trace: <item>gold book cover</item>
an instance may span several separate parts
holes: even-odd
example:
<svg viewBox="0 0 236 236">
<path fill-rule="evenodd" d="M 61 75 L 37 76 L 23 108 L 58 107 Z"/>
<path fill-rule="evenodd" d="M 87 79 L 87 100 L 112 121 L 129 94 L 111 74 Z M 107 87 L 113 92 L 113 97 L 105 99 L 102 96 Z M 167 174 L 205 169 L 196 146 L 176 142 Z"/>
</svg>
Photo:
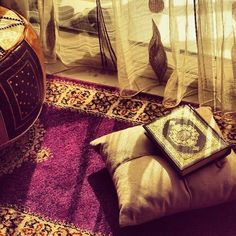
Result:
<svg viewBox="0 0 236 236">
<path fill-rule="evenodd" d="M 178 172 L 183 176 L 190 173 L 212 161 L 217 160 L 228 155 L 231 150 L 230 146 L 193 108 L 188 105 L 184 105 L 175 109 L 169 114 L 155 120 L 150 123 L 143 126 L 146 131 L 146 135 L 152 140 L 171 162 Z"/>
</svg>

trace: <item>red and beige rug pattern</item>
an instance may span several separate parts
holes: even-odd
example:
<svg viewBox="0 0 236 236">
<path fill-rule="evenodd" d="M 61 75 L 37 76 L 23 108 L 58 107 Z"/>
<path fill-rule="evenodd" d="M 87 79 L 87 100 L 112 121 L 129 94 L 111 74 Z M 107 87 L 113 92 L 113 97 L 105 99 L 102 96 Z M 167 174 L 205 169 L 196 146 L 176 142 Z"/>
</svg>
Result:
<svg viewBox="0 0 236 236">
<path fill-rule="evenodd" d="M 75 81 L 65 78 L 48 75 L 46 86 L 47 90 L 46 99 L 41 115 L 31 129 L 15 143 L 0 151 L 0 235 L 20 236 L 27 235 L 40 235 L 44 236 L 53 235 L 83 236 L 116 235 L 129 235 L 120 231 L 118 224 L 118 214 L 116 194 L 106 172 L 104 172 L 105 166 L 102 160 L 98 159 L 93 150 L 89 146 L 89 142 L 97 137 L 110 132 L 135 125 L 146 123 L 171 111 L 162 106 L 160 97 L 144 94 L 131 98 L 120 98 L 118 89 L 80 81 Z M 236 127 L 222 121 L 220 113 L 215 113 L 215 117 L 226 138 L 235 141 Z"/>
<path fill-rule="evenodd" d="M 23 165 L 27 165 L 30 163 L 34 166 L 54 158 L 54 153 L 51 148 L 51 144 L 45 143 L 45 135 L 50 127 L 45 127 L 44 119 L 52 119 L 48 116 L 49 110 L 53 110 L 52 114 L 61 111 L 83 114 L 90 115 L 101 119 L 106 118 L 105 124 L 112 124 L 110 129 L 113 129 L 113 123 L 117 121 L 124 122 L 120 127 L 125 127 L 150 121 L 158 116 L 168 113 L 168 109 L 163 108 L 159 98 L 152 96 L 148 97 L 144 96 L 131 99 L 119 97 L 119 91 L 115 88 L 102 86 L 84 82 L 77 82 L 64 78 L 56 77 L 48 75 L 46 87 L 47 89 L 45 107 L 40 117 L 29 131 L 13 144 L 1 151 L 0 158 L 0 177 L 5 176 L 14 175 L 14 171 L 20 171 Z M 0 235 L 79 235 L 83 236 L 90 235 L 101 235 L 101 233 L 78 228 L 72 224 L 63 223 L 63 220 L 54 220 L 46 216 L 34 213 L 29 206 L 22 204 L 1 201 L 0 212 Z M 116 129 L 119 129 L 118 125 Z"/>
<path fill-rule="evenodd" d="M 14 235 L 25 236 L 23 235 L 30 236 L 34 235 L 45 236 L 49 235 L 58 236 L 62 236 L 66 235 L 71 236 L 101 236 L 102 234 L 87 232 L 89 231 L 82 230 L 71 225 L 64 224 L 61 222 L 54 222 L 49 219 L 44 218 L 33 214 L 26 211 L 22 209 L 16 209 L 16 207 L 6 206 L 2 206 L 0 209 L 0 221 L 1 219 L 0 228 L 0 235 L 3 236 L 9 235 L 16 236 Z"/>
</svg>

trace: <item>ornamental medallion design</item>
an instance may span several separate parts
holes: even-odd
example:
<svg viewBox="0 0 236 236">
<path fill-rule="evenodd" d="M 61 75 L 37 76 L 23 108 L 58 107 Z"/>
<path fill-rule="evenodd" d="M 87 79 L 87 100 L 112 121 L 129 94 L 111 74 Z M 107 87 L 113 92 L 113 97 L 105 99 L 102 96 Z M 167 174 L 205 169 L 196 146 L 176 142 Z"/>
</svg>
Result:
<svg viewBox="0 0 236 236">
<path fill-rule="evenodd" d="M 182 153 L 194 153 L 192 154 L 199 152 L 203 149 L 205 145 L 206 139 L 205 135 L 202 132 L 194 123 L 189 120 L 185 119 L 171 119 L 166 121 L 164 125 L 163 133 L 164 137 L 166 137 L 169 143 L 173 146 L 175 150 L 177 150 Z"/>
<path fill-rule="evenodd" d="M 197 146 L 198 138 L 199 138 L 199 134 L 195 128 L 192 125 L 188 124 L 180 125 L 182 124 L 176 124 L 176 120 L 175 122 L 174 120 L 170 122 L 169 131 L 169 136 L 172 141 L 173 142 L 177 145 L 180 145 L 185 146 L 190 148 L 190 147 L 194 150 L 199 151 L 199 146 Z"/>
</svg>

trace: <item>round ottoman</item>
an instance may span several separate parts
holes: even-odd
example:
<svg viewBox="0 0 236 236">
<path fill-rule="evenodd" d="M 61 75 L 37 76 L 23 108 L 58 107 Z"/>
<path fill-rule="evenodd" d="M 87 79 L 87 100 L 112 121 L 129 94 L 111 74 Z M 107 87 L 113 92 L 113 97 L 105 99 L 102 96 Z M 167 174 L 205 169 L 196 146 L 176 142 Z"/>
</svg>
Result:
<svg viewBox="0 0 236 236">
<path fill-rule="evenodd" d="M 28 22 L 21 16 L 13 11 L 0 6 L 0 149 L 4 147 L 15 140 L 24 133 L 32 126 L 39 115 L 41 110 L 45 95 L 45 73 L 43 56 L 37 36 Z"/>
</svg>

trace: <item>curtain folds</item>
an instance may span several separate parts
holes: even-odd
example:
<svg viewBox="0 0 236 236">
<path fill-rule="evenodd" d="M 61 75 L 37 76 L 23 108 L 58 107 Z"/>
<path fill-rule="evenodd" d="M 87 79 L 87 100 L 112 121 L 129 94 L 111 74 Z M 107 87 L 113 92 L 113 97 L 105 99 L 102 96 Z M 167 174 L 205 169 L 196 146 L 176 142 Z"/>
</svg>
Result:
<svg viewBox="0 0 236 236">
<path fill-rule="evenodd" d="M 207 1 L 199 0 L 197 3 L 197 28 L 198 50 L 199 74 L 198 87 L 199 99 L 200 104 L 205 104 L 219 108 L 225 113 L 226 117 L 233 112 L 236 112 L 236 87 L 235 66 L 235 10 L 236 1 L 221 1 L 217 0 L 213 1 Z"/>
<path fill-rule="evenodd" d="M 51 63 L 56 62 L 57 54 L 56 48 L 57 42 L 56 44 L 58 33 L 57 23 L 58 15 L 57 6 L 56 1 L 52 0 L 39 0 L 36 2 L 35 0 L 35 9 L 33 9 L 37 12 L 38 10 L 38 20 L 39 26 L 38 31 L 41 43 L 42 48 L 45 56 L 45 59 L 47 63 Z"/>
<path fill-rule="evenodd" d="M 168 107 L 176 106 L 185 98 L 196 93 L 200 105 L 208 105 L 215 109 L 220 109 L 228 120 L 236 124 L 236 42 L 235 38 L 236 20 L 236 1 L 232 0 L 225 1 L 221 0 L 116 0 L 19 0 L 0 0 L 1 4 L 18 11 L 28 18 L 38 32 L 47 62 L 55 62 L 58 57 L 66 66 L 87 66 L 106 69 L 117 72 L 122 96 L 131 96 L 140 91 L 145 91 L 156 86 L 164 88 L 163 97 L 163 104 Z"/>
<path fill-rule="evenodd" d="M 173 68 L 173 72 L 167 82 L 165 90 L 164 99 L 164 104 L 167 106 L 174 106 L 178 105 L 185 96 L 192 95 L 197 92 L 196 91 L 198 70 L 197 66 L 195 33 L 194 24 L 194 6 L 192 1 L 187 0 L 179 1 L 169 0 L 167 5 L 168 9 L 169 23 L 169 41 L 170 45 L 171 53 L 168 58 L 169 59 L 169 63 Z"/>
</svg>

